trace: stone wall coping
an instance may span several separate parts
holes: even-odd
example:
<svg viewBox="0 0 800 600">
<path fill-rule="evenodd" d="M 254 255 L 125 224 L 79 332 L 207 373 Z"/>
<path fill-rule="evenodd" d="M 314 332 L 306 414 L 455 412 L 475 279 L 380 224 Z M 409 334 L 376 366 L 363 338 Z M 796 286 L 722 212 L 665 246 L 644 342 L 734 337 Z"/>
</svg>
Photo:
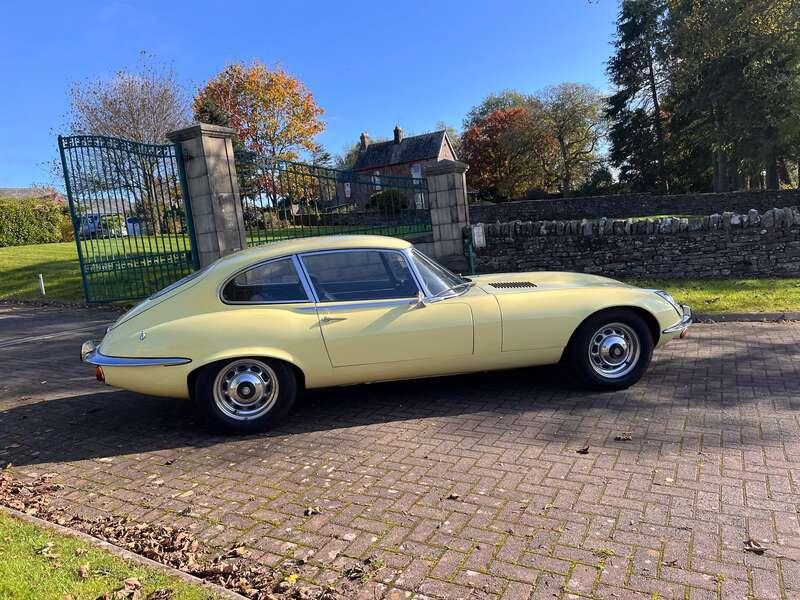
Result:
<svg viewBox="0 0 800 600">
<path fill-rule="evenodd" d="M 650 192 L 631 192 L 627 193 L 599 195 L 534 198 L 527 199 L 523 198 L 499 202 L 483 201 L 474 205 L 478 207 L 485 208 L 530 204 L 561 203 L 591 203 L 608 200 L 618 200 L 623 203 L 628 200 L 645 199 L 656 199 L 685 198 L 689 196 L 699 198 L 734 197 L 739 196 L 756 195 L 768 197 L 772 195 L 799 194 L 800 190 L 796 189 L 785 189 L 781 190 L 736 190 L 725 192 L 696 192 L 677 194 L 658 194 Z"/>
<path fill-rule="evenodd" d="M 174 143 L 182 142 L 202 136 L 221 138 L 227 138 L 234 139 L 236 136 L 236 132 L 233 128 L 203 123 L 199 123 L 166 134 L 167 139 Z"/>
<path fill-rule="evenodd" d="M 602 218 L 594 220 L 568 220 L 514 221 L 490 223 L 483 223 L 487 237 L 575 236 L 636 235 L 671 234 L 685 232 L 708 231 L 723 229 L 761 228 L 766 229 L 800 226 L 800 207 L 773 208 L 762 213 L 754 209 L 745 214 L 726 212 L 700 217 L 671 217 L 636 219 L 616 219 Z M 464 234 L 471 235 L 471 229 L 467 226 Z"/>
</svg>

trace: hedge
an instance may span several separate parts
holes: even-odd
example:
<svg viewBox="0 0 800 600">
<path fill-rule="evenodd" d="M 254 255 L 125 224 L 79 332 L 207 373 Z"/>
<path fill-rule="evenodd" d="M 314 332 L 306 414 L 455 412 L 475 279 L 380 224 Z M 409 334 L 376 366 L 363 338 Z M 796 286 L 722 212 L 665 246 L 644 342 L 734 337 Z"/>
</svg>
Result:
<svg viewBox="0 0 800 600">
<path fill-rule="evenodd" d="M 62 224 L 66 217 L 60 204 L 47 200 L 23 199 L 0 199 L 0 247 L 49 243 L 62 241 Z"/>
</svg>

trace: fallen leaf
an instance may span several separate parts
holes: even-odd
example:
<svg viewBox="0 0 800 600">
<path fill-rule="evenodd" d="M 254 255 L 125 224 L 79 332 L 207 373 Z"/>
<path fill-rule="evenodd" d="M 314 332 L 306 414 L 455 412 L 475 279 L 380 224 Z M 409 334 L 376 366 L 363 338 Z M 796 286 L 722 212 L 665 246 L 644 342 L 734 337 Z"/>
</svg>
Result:
<svg viewBox="0 0 800 600">
<path fill-rule="evenodd" d="M 321 508 L 318 506 L 311 506 L 307 508 L 306 508 L 304 512 L 305 517 L 306 516 L 311 516 L 321 514 L 322 512 Z"/>
<path fill-rule="evenodd" d="M 169 588 L 158 588 L 146 596 L 146 600 L 172 600 L 175 593 L 173 589 Z"/>
<path fill-rule="evenodd" d="M 759 555 L 763 555 L 767 549 L 756 541 L 750 538 L 749 538 L 743 542 L 745 551 L 751 552 Z"/>
<path fill-rule="evenodd" d="M 575 451 L 578 454 L 585 455 L 589 453 L 589 445 L 587 445 Z"/>
<path fill-rule="evenodd" d="M 458 500 L 460 499 L 460 495 L 456 493 L 451 493 L 445 498 L 448 500 Z"/>
<path fill-rule="evenodd" d="M 632 436 L 631 432 L 623 432 L 622 434 L 615 436 L 614 440 L 617 441 L 630 441 L 632 440 Z"/>
<path fill-rule="evenodd" d="M 80 578 L 85 580 L 86 579 L 90 576 L 90 566 L 87 562 L 86 564 L 81 565 L 78 570 L 78 574 Z"/>
</svg>

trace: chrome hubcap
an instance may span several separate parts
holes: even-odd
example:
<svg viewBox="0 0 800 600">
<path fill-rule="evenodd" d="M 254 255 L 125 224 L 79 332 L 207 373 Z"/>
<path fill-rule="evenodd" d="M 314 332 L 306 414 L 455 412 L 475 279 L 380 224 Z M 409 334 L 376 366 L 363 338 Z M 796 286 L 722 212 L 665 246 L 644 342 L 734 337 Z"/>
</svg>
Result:
<svg viewBox="0 0 800 600">
<path fill-rule="evenodd" d="M 214 383 L 214 400 L 217 407 L 224 414 L 232 419 L 244 421 L 255 419 L 269 412 L 277 401 L 279 387 L 276 374 L 268 365 L 260 361 L 252 359 L 243 359 L 232 362 L 219 372 Z"/>
<path fill-rule="evenodd" d="M 638 362 L 640 354 L 640 344 L 638 334 L 630 327 L 621 323 L 611 323 L 597 330 L 592 337 L 588 349 L 590 363 L 595 372 L 605 378 L 614 379 L 625 376 L 633 370 Z"/>
</svg>

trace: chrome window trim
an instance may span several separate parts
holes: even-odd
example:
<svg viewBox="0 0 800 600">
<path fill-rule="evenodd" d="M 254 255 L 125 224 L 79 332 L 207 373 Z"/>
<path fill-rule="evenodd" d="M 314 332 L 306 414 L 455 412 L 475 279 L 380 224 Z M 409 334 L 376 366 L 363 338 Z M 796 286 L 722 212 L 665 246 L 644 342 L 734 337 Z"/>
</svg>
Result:
<svg viewBox="0 0 800 600">
<path fill-rule="evenodd" d="M 230 305 L 288 305 L 305 304 L 316 302 L 316 296 L 312 291 L 309 282 L 300 268 L 299 261 L 296 254 L 290 254 L 259 261 L 251 264 L 238 270 L 233 274 L 224 280 L 222 284 L 218 287 L 218 298 L 223 304 Z M 234 279 L 239 275 L 247 271 L 269 263 L 283 260 L 290 259 L 294 267 L 299 280 L 306 294 L 306 299 L 301 300 L 279 301 L 234 301 L 226 300 L 223 295 L 224 288 Z"/>
<path fill-rule="evenodd" d="M 411 297 L 379 299 L 350 300 L 320 301 L 313 286 L 305 264 L 303 258 L 307 256 L 336 253 L 373 252 L 382 252 L 398 254 L 402 257 L 417 287 L 417 291 L 422 291 L 427 297 L 427 289 L 422 286 L 419 275 L 414 268 L 412 261 L 409 260 L 408 249 L 400 249 L 373 247 L 366 247 L 362 248 L 351 248 L 333 249 L 304 252 L 298 254 L 304 275 L 307 279 L 314 296 L 315 302 L 319 308 L 336 310 L 331 306 L 338 302 L 350 304 L 356 307 L 371 302 L 377 305 L 389 302 L 398 302 L 407 303 L 415 299 Z"/>
<path fill-rule="evenodd" d="M 314 312 L 321 310 L 332 312 L 348 310 L 391 307 L 408 306 L 417 302 L 417 298 L 411 297 L 403 298 L 379 300 L 349 301 L 334 301 L 327 303 L 321 303 L 312 307 L 300 307 L 293 309 L 299 312 Z"/>
<path fill-rule="evenodd" d="M 433 295 L 424 283 L 424 279 L 418 271 L 413 258 L 414 252 L 418 253 L 432 261 L 436 261 L 412 246 L 404 250 L 407 255 L 407 259 L 418 281 L 422 281 L 426 302 L 435 302 L 457 297 L 461 296 L 474 287 L 474 284 L 470 286 L 465 286 L 463 290 L 459 292 L 452 292 L 448 295 L 439 296 Z M 441 267 L 449 271 L 450 270 L 443 266 Z"/>
</svg>

